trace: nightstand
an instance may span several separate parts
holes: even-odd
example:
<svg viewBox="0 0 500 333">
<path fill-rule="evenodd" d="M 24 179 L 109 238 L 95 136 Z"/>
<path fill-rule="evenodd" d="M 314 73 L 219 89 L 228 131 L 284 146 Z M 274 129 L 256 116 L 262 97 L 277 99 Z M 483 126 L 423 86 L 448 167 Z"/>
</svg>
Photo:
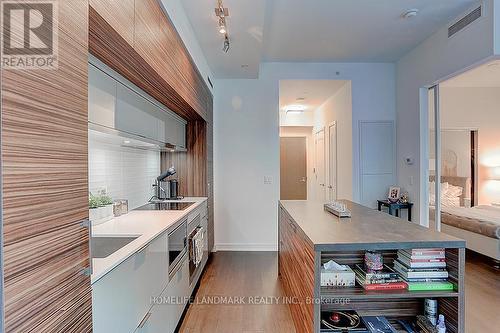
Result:
<svg viewBox="0 0 500 333">
<path fill-rule="evenodd" d="M 399 202 L 393 203 L 388 200 L 377 200 L 378 205 L 378 209 L 380 212 L 382 208 L 383 207 L 381 206 L 388 207 L 389 213 L 391 215 L 393 215 L 393 211 L 395 212 L 395 216 L 399 218 L 399 210 L 403 209 L 407 209 L 408 211 L 408 221 L 411 221 L 413 203 L 401 203 Z"/>
</svg>

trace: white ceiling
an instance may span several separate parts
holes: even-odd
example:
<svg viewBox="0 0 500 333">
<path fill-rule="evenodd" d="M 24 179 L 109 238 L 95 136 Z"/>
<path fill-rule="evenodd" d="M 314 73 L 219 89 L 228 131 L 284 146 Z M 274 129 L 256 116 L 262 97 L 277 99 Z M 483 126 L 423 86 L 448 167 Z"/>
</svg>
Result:
<svg viewBox="0 0 500 333">
<path fill-rule="evenodd" d="M 281 111 L 286 111 L 286 108 L 291 105 L 303 105 L 306 109 L 306 111 L 313 111 L 323 104 L 326 100 L 335 94 L 344 85 L 349 81 L 337 80 L 281 80 L 279 86 L 279 105 Z M 305 100 L 296 100 L 299 98 L 305 98 Z"/>
<path fill-rule="evenodd" d="M 229 8 L 230 15 L 227 20 L 228 30 L 231 41 L 231 49 L 227 55 L 222 51 L 223 39 L 218 32 L 214 10 L 217 0 L 183 0 L 182 3 L 208 62 L 216 78 L 254 78 L 258 76 L 259 62 L 394 62 L 439 29 L 449 23 L 476 3 L 476 0 L 304 0 L 223 0 L 224 6 Z M 401 14 L 405 11 L 413 8 L 419 9 L 419 15 L 410 19 L 402 19 Z"/>
<path fill-rule="evenodd" d="M 500 60 L 493 61 L 470 70 L 444 82 L 439 85 L 445 87 L 500 87 Z"/>
</svg>

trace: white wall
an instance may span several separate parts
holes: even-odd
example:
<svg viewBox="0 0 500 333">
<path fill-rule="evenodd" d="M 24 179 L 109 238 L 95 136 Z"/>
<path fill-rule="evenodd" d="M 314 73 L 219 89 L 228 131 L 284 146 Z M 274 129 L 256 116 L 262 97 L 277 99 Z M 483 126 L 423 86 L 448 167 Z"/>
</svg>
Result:
<svg viewBox="0 0 500 333">
<path fill-rule="evenodd" d="M 486 58 L 492 56 L 494 51 L 494 2 L 497 6 L 500 2 L 496 0 L 485 0 L 485 16 L 451 38 L 447 39 L 447 26 L 445 26 L 397 62 L 397 156 L 398 178 L 399 183 L 409 194 L 411 199 L 415 204 L 413 220 L 427 226 L 428 221 L 420 220 L 420 199 L 420 168 L 428 167 L 427 161 L 421 160 L 420 155 L 427 156 L 427 152 L 421 150 L 421 139 L 424 140 L 428 136 L 426 131 L 420 132 L 420 89 L 431 85 L 455 73 L 482 61 Z M 407 166 L 403 159 L 408 156 L 414 157 L 415 164 Z"/>
<path fill-rule="evenodd" d="M 306 138 L 307 179 L 307 199 L 313 198 L 314 194 L 314 185 L 313 181 L 314 173 L 313 171 L 314 167 L 314 150 L 313 127 L 311 126 L 284 126 L 280 128 L 280 137 L 302 137 Z"/>
<path fill-rule="evenodd" d="M 326 183 L 330 184 L 329 173 L 329 163 L 328 152 L 330 151 L 328 130 L 328 126 L 334 121 L 336 121 L 337 133 L 337 195 L 338 199 L 347 199 L 352 200 L 353 196 L 353 125 L 353 120 L 351 82 L 346 82 L 338 91 L 321 105 L 315 112 L 315 132 L 325 127 L 325 133 L 326 169 Z"/>
<path fill-rule="evenodd" d="M 250 80 L 216 80 L 214 135 L 215 211 L 215 240 L 217 249 L 244 250 L 277 250 L 277 215 L 279 195 L 279 81 L 289 79 L 317 79 L 348 80 L 352 81 L 353 157 L 353 200 L 359 200 L 359 150 L 359 141 L 358 124 L 359 120 L 395 120 L 395 64 L 341 63 L 262 63 L 259 78 Z M 264 185 L 264 176 L 270 176 L 273 180 L 272 184 Z"/>
<path fill-rule="evenodd" d="M 478 180 L 478 186 L 479 204 L 487 204 L 500 201 L 500 182 L 489 180 L 490 171 L 490 167 L 500 166 L 500 88 L 454 88 L 448 87 L 441 89 L 441 119 L 442 127 L 447 128 L 454 128 L 461 127 L 478 129 L 478 157 L 479 161 Z"/>
<path fill-rule="evenodd" d="M 118 145 L 99 141 L 89 136 L 89 191 L 94 194 L 101 190 L 106 190 L 107 194 L 111 196 L 113 200 L 120 199 L 128 199 L 129 210 L 133 209 L 145 204 L 151 197 L 154 193 L 152 185 L 155 179 L 160 173 L 160 152 L 144 150 L 122 147 Z"/>
</svg>

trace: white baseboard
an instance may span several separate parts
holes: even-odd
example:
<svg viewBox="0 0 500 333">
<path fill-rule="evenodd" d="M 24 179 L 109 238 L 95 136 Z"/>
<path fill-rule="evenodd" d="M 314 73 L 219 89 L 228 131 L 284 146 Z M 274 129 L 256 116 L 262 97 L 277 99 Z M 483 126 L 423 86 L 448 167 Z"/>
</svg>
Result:
<svg viewBox="0 0 500 333">
<path fill-rule="evenodd" d="M 254 244 L 248 243 L 237 244 L 233 243 L 222 243 L 214 245 L 214 251 L 261 251 L 265 252 L 272 251 L 277 251 L 277 244 L 270 244 L 252 243 Z"/>
</svg>

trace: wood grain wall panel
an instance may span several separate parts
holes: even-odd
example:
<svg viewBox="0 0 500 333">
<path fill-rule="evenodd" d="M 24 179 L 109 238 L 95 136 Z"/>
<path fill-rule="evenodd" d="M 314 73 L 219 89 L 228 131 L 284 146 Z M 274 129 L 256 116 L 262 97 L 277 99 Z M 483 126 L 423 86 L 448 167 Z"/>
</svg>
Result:
<svg viewBox="0 0 500 333">
<path fill-rule="evenodd" d="M 207 170 L 207 187 L 209 197 L 208 202 L 208 219 L 209 238 L 208 243 L 210 252 L 214 247 L 214 238 L 215 234 L 214 221 L 214 179 L 213 156 L 213 99 L 210 93 L 207 105 Z"/>
<path fill-rule="evenodd" d="M 157 0 L 135 0 L 135 18 L 134 41 L 133 47 L 142 58 L 158 72 L 158 64 L 164 61 L 161 56 L 161 52 L 159 52 L 162 42 L 160 39 L 160 17 L 162 13 Z"/>
<path fill-rule="evenodd" d="M 177 91 L 175 87 L 171 86 L 148 62 L 144 60 L 138 52 L 129 44 L 90 6 L 89 13 L 89 50 L 92 54 L 140 88 L 180 116 L 188 120 L 198 120 L 202 119 L 199 113 L 193 108 L 189 104 Z"/>
<path fill-rule="evenodd" d="M 135 0 L 89 0 L 89 4 L 106 20 L 121 37 L 131 45 L 134 46 L 134 29 L 135 11 L 134 4 Z"/>
<path fill-rule="evenodd" d="M 177 171 L 177 178 L 180 184 L 180 194 L 186 196 L 208 196 L 207 185 L 207 161 L 206 157 L 207 153 L 206 146 L 206 123 L 203 121 L 193 121 L 188 123 L 187 128 L 187 152 L 179 152 L 173 153 L 161 152 L 161 171 L 165 170 L 173 164 Z"/>
<path fill-rule="evenodd" d="M 92 332 L 90 277 L 81 274 L 82 270 L 89 266 L 88 229 L 80 227 L 80 221 L 88 217 L 87 152 L 87 79 L 88 43 L 87 39 L 88 1 L 59 1 L 59 67 L 55 70 L 2 70 L 2 182 L 4 257 L 5 328 L 7 332 Z"/>
</svg>

